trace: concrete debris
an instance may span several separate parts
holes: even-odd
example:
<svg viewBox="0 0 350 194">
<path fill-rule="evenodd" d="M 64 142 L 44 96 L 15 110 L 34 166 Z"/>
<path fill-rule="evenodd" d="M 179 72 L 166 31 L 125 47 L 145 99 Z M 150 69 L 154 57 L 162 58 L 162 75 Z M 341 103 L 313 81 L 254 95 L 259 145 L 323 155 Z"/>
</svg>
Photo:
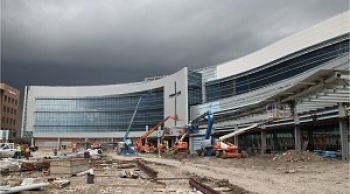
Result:
<svg viewBox="0 0 350 194">
<path fill-rule="evenodd" d="M 124 170 L 126 171 L 122 171 L 119 173 L 119 177 L 122 178 L 131 178 L 136 179 L 140 177 L 140 174 L 137 172 L 129 170 Z"/>
<path fill-rule="evenodd" d="M 33 178 L 27 178 L 23 179 L 21 184 L 19 185 L 29 185 L 34 184 L 35 179 Z"/>
<path fill-rule="evenodd" d="M 81 172 L 77 173 L 76 176 L 83 176 L 87 174 L 94 174 L 94 173 L 93 169 L 91 169 Z"/>
<path fill-rule="evenodd" d="M 323 158 L 315 155 L 312 153 L 308 151 L 302 151 L 292 150 L 288 150 L 288 151 L 280 155 L 273 158 L 273 161 L 284 162 L 290 162 L 307 161 L 316 161 L 323 160 Z"/>
<path fill-rule="evenodd" d="M 50 182 L 50 186 L 54 187 L 55 188 L 62 189 L 64 187 L 68 186 L 70 184 L 70 180 L 64 179 L 58 179 L 54 180 Z"/>
</svg>

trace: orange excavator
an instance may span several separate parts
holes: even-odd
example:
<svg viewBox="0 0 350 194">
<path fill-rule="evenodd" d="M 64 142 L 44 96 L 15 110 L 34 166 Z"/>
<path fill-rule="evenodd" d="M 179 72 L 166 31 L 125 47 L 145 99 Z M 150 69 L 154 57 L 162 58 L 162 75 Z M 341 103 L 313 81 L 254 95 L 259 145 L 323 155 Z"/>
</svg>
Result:
<svg viewBox="0 0 350 194">
<path fill-rule="evenodd" d="M 177 115 L 170 115 L 161 121 L 155 126 L 149 130 L 147 132 L 134 142 L 135 151 L 136 149 L 139 152 L 145 152 L 147 153 L 151 151 L 152 150 L 154 150 L 154 146 L 150 144 L 146 145 L 142 145 L 142 142 L 151 134 L 160 126 L 168 120 L 171 119 L 178 121 L 179 120 Z"/>
</svg>

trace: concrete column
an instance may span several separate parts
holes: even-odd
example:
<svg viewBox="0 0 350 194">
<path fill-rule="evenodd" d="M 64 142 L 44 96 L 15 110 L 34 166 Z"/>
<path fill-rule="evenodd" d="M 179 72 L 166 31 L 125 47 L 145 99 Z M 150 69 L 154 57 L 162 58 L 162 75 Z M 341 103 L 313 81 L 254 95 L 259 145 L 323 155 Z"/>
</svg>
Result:
<svg viewBox="0 0 350 194">
<path fill-rule="evenodd" d="M 261 132 L 261 153 L 265 153 L 266 147 L 267 149 L 266 136 L 266 132 L 267 131 L 263 130 Z"/>
<path fill-rule="evenodd" d="M 159 125 L 157 133 L 157 143 L 156 147 L 158 148 L 158 144 L 159 146 L 161 142 L 160 143 L 161 132 L 161 128 Z M 158 156 L 160 156 L 160 149 L 158 149 Z M 146 126 L 147 132 L 148 130 L 148 126 Z"/>
<path fill-rule="evenodd" d="M 57 150 L 61 150 L 61 138 L 58 138 L 57 141 Z"/>
<path fill-rule="evenodd" d="M 238 146 L 238 136 L 234 136 L 233 139 L 234 137 L 234 145 Z"/>
<path fill-rule="evenodd" d="M 294 138 L 295 144 L 295 150 L 299 150 L 300 152 L 301 148 L 301 139 L 300 124 L 300 119 L 299 117 L 295 117 L 294 120 L 295 127 L 294 128 L 294 136 L 295 140 Z"/>
<path fill-rule="evenodd" d="M 9 137 L 9 131 L 11 130 L 6 130 L 6 138 L 5 136 L 6 140 L 6 143 L 8 143 Z M 1 133 L 1 135 L 2 135 L 2 134 Z"/>
<path fill-rule="evenodd" d="M 346 120 L 340 120 L 339 123 L 339 127 L 340 131 L 341 141 L 342 157 L 343 161 L 348 161 L 349 159 L 349 147 L 348 136 L 349 134 L 347 125 Z M 338 103 L 339 118 L 341 118 L 346 117 L 346 113 L 344 105 L 342 103 Z"/>
<path fill-rule="evenodd" d="M 234 145 L 238 146 L 239 142 L 238 141 L 238 136 L 234 136 Z M 236 124 L 234 128 L 236 132 L 238 129 L 238 125 L 237 126 Z"/>
<path fill-rule="evenodd" d="M 148 140 L 146 136 L 145 141 L 145 146 L 148 142 Z M 146 125 L 146 133 L 148 130 L 148 125 Z"/>
<path fill-rule="evenodd" d="M 35 146 L 34 143 L 34 138 L 32 136 L 31 140 L 31 144 L 30 146 L 32 146 L 32 145 Z"/>
<path fill-rule="evenodd" d="M 190 136 L 189 139 L 189 147 L 190 153 L 193 153 L 194 149 L 193 151 L 193 143 L 194 139 L 193 141 L 193 136 Z"/>
</svg>

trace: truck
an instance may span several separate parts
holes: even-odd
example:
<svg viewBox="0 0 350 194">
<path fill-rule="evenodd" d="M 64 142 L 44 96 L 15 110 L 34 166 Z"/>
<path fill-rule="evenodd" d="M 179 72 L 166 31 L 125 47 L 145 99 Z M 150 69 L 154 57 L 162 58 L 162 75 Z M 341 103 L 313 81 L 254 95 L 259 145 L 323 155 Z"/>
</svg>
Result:
<svg viewBox="0 0 350 194">
<path fill-rule="evenodd" d="M 15 153 L 16 151 L 14 143 L 0 143 L 0 158 L 10 158 L 15 157 Z"/>
</svg>

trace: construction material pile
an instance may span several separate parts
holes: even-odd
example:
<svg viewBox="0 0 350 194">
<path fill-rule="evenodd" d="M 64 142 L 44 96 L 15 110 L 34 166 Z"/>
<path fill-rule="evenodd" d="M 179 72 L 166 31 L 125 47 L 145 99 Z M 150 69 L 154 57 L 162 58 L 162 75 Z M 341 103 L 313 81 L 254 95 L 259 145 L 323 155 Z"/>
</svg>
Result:
<svg viewBox="0 0 350 194">
<path fill-rule="evenodd" d="M 178 160 L 185 159 L 189 159 L 198 157 L 197 153 L 190 153 L 192 154 L 184 153 L 177 153 L 173 151 L 169 151 L 162 154 L 163 159 L 164 158 L 176 159 Z"/>
<path fill-rule="evenodd" d="M 284 162 L 290 162 L 307 161 L 318 161 L 323 160 L 323 158 L 314 154 L 314 153 L 308 151 L 288 150 L 288 151 L 280 155 L 273 158 L 273 161 Z"/>
</svg>

